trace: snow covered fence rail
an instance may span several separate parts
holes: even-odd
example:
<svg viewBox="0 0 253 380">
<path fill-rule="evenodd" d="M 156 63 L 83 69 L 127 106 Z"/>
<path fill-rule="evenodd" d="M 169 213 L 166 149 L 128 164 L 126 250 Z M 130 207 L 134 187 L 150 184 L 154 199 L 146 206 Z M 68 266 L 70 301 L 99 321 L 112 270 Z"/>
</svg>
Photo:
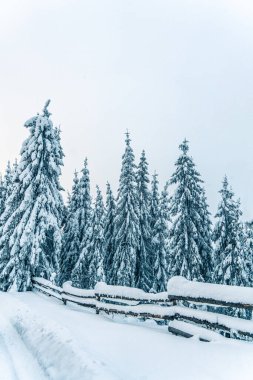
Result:
<svg viewBox="0 0 253 380">
<path fill-rule="evenodd" d="M 33 288 L 49 296 L 51 296 L 61 300 L 62 299 L 61 295 L 62 291 L 62 288 L 57 286 L 56 286 L 49 281 L 43 278 L 35 277 L 34 276 L 32 280 Z"/>
<path fill-rule="evenodd" d="M 95 309 L 97 314 L 104 312 L 107 314 L 118 314 L 128 316 L 132 316 L 144 319 L 153 319 L 157 321 L 170 319 L 168 312 L 168 306 L 173 305 L 168 301 L 167 292 L 159 293 L 155 294 L 151 293 L 147 293 L 140 289 L 120 286 L 113 286 L 102 283 L 98 283 L 94 289 L 79 289 L 72 286 L 70 282 L 64 283 L 62 288 L 54 286 L 50 281 L 41 278 L 33 278 L 33 287 L 37 290 L 49 296 L 55 297 L 61 300 L 65 305 L 69 302 L 82 306 Z"/>
<path fill-rule="evenodd" d="M 70 302 L 88 308 L 94 309 L 98 315 L 100 313 L 105 313 L 109 315 L 117 315 L 130 316 L 142 319 L 152 319 L 159 323 L 169 323 L 169 332 L 187 337 L 194 336 L 198 330 L 199 339 L 207 341 L 212 340 L 219 334 L 234 338 L 253 341 L 253 321 L 231 316 L 224 315 L 218 312 L 213 312 L 196 309 L 186 306 L 182 306 L 180 301 L 187 301 L 190 303 L 227 307 L 233 307 L 243 309 L 253 309 L 253 288 L 249 288 L 201 283 L 188 281 L 181 277 L 173 277 L 168 284 L 168 291 L 156 294 L 151 293 L 147 293 L 140 289 L 120 286 L 113 286 L 102 283 L 98 283 L 94 289 L 90 290 L 80 289 L 72 287 L 71 282 L 64 283 L 62 288 L 53 285 L 50 281 L 40 278 L 33 278 L 33 287 L 37 290 L 47 295 L 61 300 L 65 305 Z"/>
<path fill-rule="evenodd" d="M 165 320 L 169 319 L 168 315 L 168 306 L 173 305 L 168 301 L 167 292 L 153 294 L 155 293 L 147 293 L 140 289 L 122 286 L 116 286 L 108 285 L 100 281 L 95 288 L 95 294 L 97 302 L 96 310 L 97 314 L 104 311 L 107 314 L 120 314 L 126 316 L 131 316 L 144 319 Z"/>
<path fill-rule="evenodd" d="M 70 281 L 63 284 L 62 288 L 54 285 L 48 280 L 42 278 L 34 277 L 32 280 L 33 288 L 41 292 L 46 295 L 54 297 L 62 301 L 65 305 L 69 302 L 82 306 L 95 309 L 96 307 L 96 301 L 95 294 L 94 290 L 90 290 L 80 289 L 72 287 Z"/>
<path fill-rule="evenodd" d="M 214 284 L 208 283 L 204 283 L 193 281 L 189 281 L 183 277 L 177 276 L 169 280 L 167 289 L 168 293 L 168 299 L 175 304 L 178 301 L 185 301 L 210 305 L 248 309 L 253 311 L 253 288 L 247 287 Z"/>
<path fill-rule="evenodd" d="M 62 295 L 62 300 L 66 306 L 67 302 L 69 302 L 77 304 L 77 305 L 95 309 L 96 307 L 96 302 L 95 291 L 92 289 L 81 289 L 72 287 L 71 282 L 72 281 L 70 281 L 63 283 L 63 287 L 61 295 Z"/>
<path fill-rule="evenodd" d="M 190 303 L 227 307 L 232 307 L 247 310 L 253 310 L 253 288 L 234 286 L 212 284 L 189 281 L 182 277 L 178 276 L 171 279 L 168 283 L 168 299 L 173 302 L 173 306 L 170 311 L 172 321 L 181 321 L 200 326 L 210 330 L 216 331 L 221 334 L 233 338 L 247 340 L 253 340 L 253 321 L 221 314 L 218 312 L 213 312 L 198 310 L 183 306 L 176 306 L 179 301 L 186 301 Z M 187 336 L 187 324 L 183 324 L 186 328 L 181 330 L 174 326 L 174 322 L 169 323 L 169 331 L 178 335 Z"/>
<path fill-rule="evenodd" d="M 95 288 L 95 295 L 99 300 L 103 299 L 111 302 L 112 301 L 126 303 L 133 301 L 133 302 L 141 304 L 168 304 L 168 297 L 167 292 L 157 293 L 147 293 L 141 289 L 123 286 L 108 285 L 103 282 L 98 282 Z"/>
</svg>

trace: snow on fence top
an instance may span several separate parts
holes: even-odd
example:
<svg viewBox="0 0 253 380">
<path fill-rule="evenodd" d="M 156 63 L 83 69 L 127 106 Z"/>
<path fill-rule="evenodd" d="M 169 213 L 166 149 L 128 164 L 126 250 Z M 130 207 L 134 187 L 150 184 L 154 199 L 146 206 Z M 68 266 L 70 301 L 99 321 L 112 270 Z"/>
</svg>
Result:
<svg viewBox="0 0 253 380">
<path fill-rule="evenodd" d="M 82 297 L 87 298 L 85 297 L 91 298 L 95 298 L 95 291 L 92 289 L 82 289 L 73 287 L 71 281 L 68 281 L 63 284 L 63 293 L 76 296 L 78 297 Z"/>
<path fill-rule="evenodd" d="M 52 282 L 43 278 L 37 277 L 33 277 L 33 282 L 40 284 L 42 286 L 50 288 L 55 290 L 60 293 L 61 293 L 62 289 L 62 288 L 57 286 L 53 284 L 52 283 Z"/>
<path fill-rule="evenodd" d="M 209 283 L 205 283 L 190 281 L 181 276 L 175 276 L 169 280 L 167 287 L 168 294 L 168 298 L 172 300 L 175 299 L 185 299 L 198 301 L 202 302 L 220 304 L 224 304 L 234 306 L 240 305 L 243 307 L 253 308 L 253 288 L 236 286 L 224 285 L 213 284 Z"/>
<path fill-rule="evenodd" d="M 167 292 L 157 293 L 158 294 L 151 293 L 147 293 L 141 289 L 123 286 L 108 285 L 104 282 L 100 282 L 96 284 L 95 289 L 95 294 L 97 294 L 101 296 L 112 298 L 119 298 L 124 299 L 135 300 L 140 301 L 138 300 L 152 301 L 150 300 L 159 301 L 166 301 L 168 297 L 167 296 Z"/>
</svg>

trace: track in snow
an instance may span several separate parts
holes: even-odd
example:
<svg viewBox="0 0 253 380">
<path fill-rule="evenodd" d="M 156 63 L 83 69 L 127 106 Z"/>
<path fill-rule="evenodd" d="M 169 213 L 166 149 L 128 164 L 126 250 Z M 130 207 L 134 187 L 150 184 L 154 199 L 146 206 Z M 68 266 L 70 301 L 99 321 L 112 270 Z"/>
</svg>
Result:
<svg viewBox="0 0 253 380">
<path fill-rule="evenodd" d="M 42 316 L 40 310 L 38 313 L 36 305 L 29 306 L 18 298 L 20 297 L 14 293 L 0 293 L 0 380 L 112 380 L 119 380 L 120 378 L 98 358 L 97 359 L 87 351 L 82 349 L 77 339 L 74 339 L 70 330 L 60 323 L 55 323 L 53 313 Z"/>
<path fill-rule="evenodd" d="M 1 380 L 27 380 L 29 379 L 44 380 L 47 378 L 44 374 L 42 369 L 39 365 L 37 361 L 34 357 L 32 353 L 26 346 L 17 332 L 7 318 L 2 315 L 0 317 L 0 370 L 1 368 L 0 376 Z"/>
</svg>

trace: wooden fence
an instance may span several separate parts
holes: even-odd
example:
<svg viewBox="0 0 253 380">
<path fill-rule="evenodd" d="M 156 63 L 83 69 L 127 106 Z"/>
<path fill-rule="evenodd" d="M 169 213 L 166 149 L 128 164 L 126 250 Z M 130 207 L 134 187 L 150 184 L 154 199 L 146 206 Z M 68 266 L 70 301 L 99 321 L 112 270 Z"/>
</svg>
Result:
<svg viewBox="0 0 253 380">
<path fill-rule="evenodd" d="M 139 289 L 120 286 L 113 286 L 102 283 L 98 283 L 94 290 L 90 290 L 78 289 L 71 286 L 71 282 L 66 282 L 62 288 L 55 286 L 49 281 L 39 278 L 33 278 L 33 287 L 44 294 L 54 297 L 62 301 L 64 304 L 71 303 L 95 310 L 96 314 L 105 313 L 108 315 L 120 315 L 136 317 L 142 320 L 151 319 L 160 324 L 168 324 L 168 328 L 169 332 L 186 337 L 198 336 L 201 341 L 208 341 L 219 339 L 220 334 L 226 337 L 253 341 L 253 321 L 226 315 L 220 312 L 220 308 L 226 309 L 230 307 L 242 310 L 253 310 L 253 289 L 249 288 L 201 283 L 188 281 L 181 277 L 173 277 L 168 284 L 168 292 L 154 294 L 145 292 Z M 213 311 L 202 310 L 203 307 L 207 309 L 211 305 Z"/>
</svg>

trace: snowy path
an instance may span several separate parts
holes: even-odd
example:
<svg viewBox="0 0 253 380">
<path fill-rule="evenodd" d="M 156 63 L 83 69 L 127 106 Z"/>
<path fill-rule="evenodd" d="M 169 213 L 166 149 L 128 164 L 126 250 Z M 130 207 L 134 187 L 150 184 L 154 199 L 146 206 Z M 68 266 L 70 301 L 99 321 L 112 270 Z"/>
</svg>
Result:
<svg viewBox="0 0 253 380">
<path fill-rule="evenodd" d="M 35 356 L 30 359 L 38 369 L 42 368 L 48 379 L 56 380 L 121 380 L 225 380 L 252 379 L 253 367 L 252 357 L 253 353 L 253 344 L 227 340 L 223 340 L 213 343 L 205 343 L 190 339 L 186 339 L 170 335 L 166 328 L 158 329 L 147 324 L 135 325 L 123 322 L 123 320 L 113 321 L 101 315 L 96 315 L 86 309 L 66 307 L 60 302 L 41 295 L 30 293 L 8 294 L 0 293 L 0 315 L 4 315 L 12 323 L 15 328 L 9 335 L 16 341 L 15 332 L 29 355 L 28 346 Z M 12 360 L 14 353 L 9 354 L 11 359 L 6 358 L 6 353 L 0 337 L 0 380 L 14 380 L 18 379 L 35 380 L 42 379 L 43 373 L 37 376 L 15 377 L 15 370 L 12 374 L 12 366 L 8 364 L 8 360 Z M 0 320 L 0 334 L 8 329 Z M 3 368 L 7 374 L 5 378 L 1 376 Z M 20 346 L 14 356 L 19 356 Z M 27 362 L 28 358 L 23 357 L 22 361 Z"/>
</svg>

